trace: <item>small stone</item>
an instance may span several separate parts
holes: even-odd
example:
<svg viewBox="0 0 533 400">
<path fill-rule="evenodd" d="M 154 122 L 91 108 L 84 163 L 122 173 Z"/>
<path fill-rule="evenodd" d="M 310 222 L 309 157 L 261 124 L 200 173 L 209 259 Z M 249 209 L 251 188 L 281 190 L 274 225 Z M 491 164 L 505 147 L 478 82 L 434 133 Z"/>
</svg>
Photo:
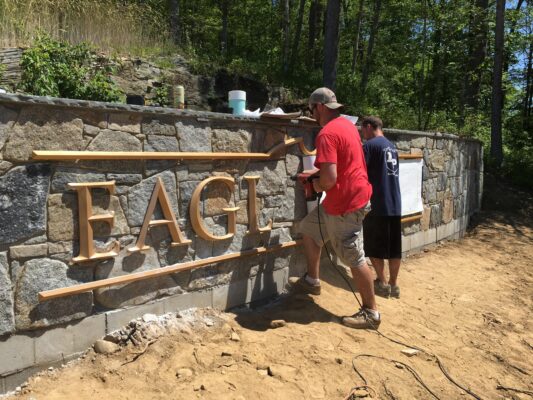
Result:
<svg viewBox="0 0 533 400">
<path fill-rule="evenodd" d="M 110 354 L 115 352 L 119 350 L 120 347 L 115 343 L 108 341 L 100 339 L 95 342 L 94 347 L 95 352 L 101 354 Z"/>
<path fill-rule="evenodd" d="M 404 369 L 404 366 L 403 365 L 399 363 L 395 363 L 396 368 L 400 369 Z"/>
<path fill-rule="evenodd" d="M 158 319 L 156 315 L 155 314 L 151 314 L 147 313 L 142 316 L 142 320 L 146 323 L 153 322 L 157 322 Z"/>
<path fill-rule="evenodd" d="M 209 320 L 206 320 L 205 322 L 206 326 L 210 327 L 214 325 L 213 321 Z"/>
<path fill-rule="evenodd" d="M 335 358 L 335 361 L 339 364 L 343 364 L 343 360 L 340 358 Z"/>
<path fill-rule="evenodd" d="M 232 353 L 228 351 L 222 351 L 221 356 L 224 357 L 231 357 L 232 355 Z"/>
<path fill-rule="evenodd" d="M 274 365 L 270 365 L 268 368 L 268 373 L 270 376 L 278 378 L 282 380 L 288 381 L 292 379 L 296 373 L 296 369 L 293 367 L 287 365 L 275 364 Z"/>
<path fill-rule="evenodd" d="M 118 344 L 120 341 L 120 337 L 116 336 L 112 334 L 107 334 L 103 339 L 103 340 Z M 84 355 L 83 357 L 85 357 Z"/>
<path fill-rule="evenodd" d="M 361 389 L 353 391 L 350 398 L 365 398 L 369 397 L 369 393 L 365 390 L 364 389 Z"/>
<path fill-rule="evenodd" d="M 279 328 L 285 326 L 286 326 L 286 322 L 287 321 L 279 319 L 281 320 L 272 320 L 270 323 L 270 327 L 273 328 Z"/>
<path fill-rule="evenodd" d="M 177 371 L 176 376 L 179 378 L 187 377 L 191 377 L 193 375 L 193 371 L 191 369 L 187 368 L 182 368 Z"/>
<path fill-rule="evenodd" d="M 47 242 L 42 244 L 28 245 L 12 246 L 10 249 L 10 257 L 15 259 L 28 258 L 32 258 L 42 256 L 46 256 L 48 252 L 48 246 Z"/>
<path fill-rule="evenodd" d="M 240 341 L 240 337 L 239 336 L 236 332 L 232 332 L 231 335 L 230 340 L 233 341 L 238 342 Z"/>
<path fill-rule="evenodd" d="M 53 367 L 49 367 L 48 370 L 48 371 L 52 371 L 55 369 Z"/>
<path fill-rule="evenodd" d="M 269 370 L 267 369 L 259 369 L 256 371 L 260 374 L 258 375 L 264 376 L 268 376 L 269 374 Z"/>
<path fill-rule="evenodd" d="M 411 357 L 419 353 L 419 350 L 414 349 L 410 348 L 405 348 L 401 350 L 401 352 L 409 357 Z"/>
</svg>

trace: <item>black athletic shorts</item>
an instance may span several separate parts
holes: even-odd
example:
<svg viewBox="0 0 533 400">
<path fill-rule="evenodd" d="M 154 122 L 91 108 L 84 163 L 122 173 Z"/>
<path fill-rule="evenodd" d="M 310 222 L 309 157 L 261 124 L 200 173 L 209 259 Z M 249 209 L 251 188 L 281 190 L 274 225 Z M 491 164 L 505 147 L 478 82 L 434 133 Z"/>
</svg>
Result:
<svg viewBox="0 0 533 400">
<path fill-rule="evenodd" d="M 367 215 L 363 222 L 364 251 L 366 256 L 381 259 L 400 259 L 402 254 L 401 237 L 401 216 L 377 216 Z"/>
</svg>

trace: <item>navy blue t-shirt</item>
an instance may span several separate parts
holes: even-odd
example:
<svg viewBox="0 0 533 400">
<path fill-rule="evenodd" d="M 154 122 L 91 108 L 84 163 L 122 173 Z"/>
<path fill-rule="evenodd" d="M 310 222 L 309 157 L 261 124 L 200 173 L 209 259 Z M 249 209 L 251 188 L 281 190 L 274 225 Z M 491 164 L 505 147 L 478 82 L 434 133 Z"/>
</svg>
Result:
<svg viewBox="0 0 533 400">
<path fill-rule="evenodd" d="M 399 167 L 398 154 L 394 144 L 389 141 L 383 136 L 378 136 L 367 141 L 363 146 L 368 174 L 368 178 L 372 186 L 373 191 L 371 199 L 371 215 L 380 216 L 401 216 L 401 199 L 399 179 Z"/>
</svg>

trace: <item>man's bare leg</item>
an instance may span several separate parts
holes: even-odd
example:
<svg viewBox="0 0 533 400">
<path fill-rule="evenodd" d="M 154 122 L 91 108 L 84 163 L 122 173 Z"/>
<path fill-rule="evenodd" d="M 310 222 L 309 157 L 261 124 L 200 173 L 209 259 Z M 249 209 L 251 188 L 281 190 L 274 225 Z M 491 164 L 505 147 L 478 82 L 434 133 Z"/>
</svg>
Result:
<svg viewBox="0 0 533 400">
<path fill-rule="evenodd" d="M 389 282 L 391 286 L 396 286 L 397 284 L 397 280 L 400 268 L 401 259 L 389 259 L 389 265 L 390 277 Z"/>
<path fill-rule="evenodd" d="M 303 242 L 307 261 L 308 275 L 311 278 L 315 279 L 319 279 L 320 258 L 321 254 L 321 247 L 317 245 L 315 241 L 309 236 L 304 234 L 303 237 Z"/>
<path fill-rule="evenodd" d="M 371 262 L 376 272 L 378 278 L 381 283 L 386 284 L 388 283 L 388 281 L 385 275 L 384 266 L 384 260 L 378 258 L 370 257 Z"/>
<path fill-rule="evenodd" d="M 373 275 L 371 271 L 366 262 L 363 263 L 363 264 L 357 267 L 351 268 L 352 274 L 356 285 L 358 289 L 362 299 L 362 304 L 364 308 L 372 309 L 377 311 L 377 307 L 375 299 L 373 283 Z"/>
</svg>

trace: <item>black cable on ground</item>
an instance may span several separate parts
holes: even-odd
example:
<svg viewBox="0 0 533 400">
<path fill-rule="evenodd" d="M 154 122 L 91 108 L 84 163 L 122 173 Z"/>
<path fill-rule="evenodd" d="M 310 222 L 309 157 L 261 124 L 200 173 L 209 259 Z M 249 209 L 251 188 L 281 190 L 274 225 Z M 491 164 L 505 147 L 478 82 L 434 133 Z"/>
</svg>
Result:
<svg viewBox="0 0 533 400">
<path fill-rule="evenodd" d="M 359 354 L 352 358 L 352 366 L 356 372 L 361 378 L 365 382 L 365 386 L 367 383 L 361 374 L 357 369 L 355 365 L 355 359 L 362 357 L 375 358 L 387 361 L 393 362 L 393 363 L 402 365 L 406 369 L 407 369 L 420 384 L 423 388 L 427 390 L 435 399 L 440 400 L 440 399 L 423 381 L 414 368 L 413 368 L 407 364 L 397 360 L 390 359 L 380 356 L 368 354 Z"/>
<path fill-rule="evenodd" d="M 397 344 L 420 351 L 429 356 L 435 359 L 441 371 L 448 380 L 457 387 L 470 395 L 477 400 L 482 400 L 484 399 L 469 389 L 464 387 L 453 379 L 446 370 L 443 364 L 438 356 L 419 347 L 404 343 L 398 340 L 389 337 L 377 330 L 377 329 L 369 318 L 368 320 L 377 334 L 390 341 Z M 319 196 L 317 200 L 319 230 L 322 240 L 323 246 L 325 249 L 329 260 L 333 268 L 344 280 L 361 308 L 363 307 L 356 294 L 351 284 L 341 271 L 337 267 L 333 261 L 325 242 L 321 227 L 320 214 L 320 204 L 321 196 Z M 436 398 L 438 398 L 427 386 L 413 368 L 404 363 L 398 362 L 406 367 L 420 383 L 422 386 Z M 366 386 L 367 382 L 354 365 L 354 360 L 360 356 L 380 358 L 389 361 L 396 362 L 379 356 L 373 356 L 371 355 L 361 354 L 355 356 L 352 360 L 352 365 L 355 371 L 361 378 Z"/>
</svg>

